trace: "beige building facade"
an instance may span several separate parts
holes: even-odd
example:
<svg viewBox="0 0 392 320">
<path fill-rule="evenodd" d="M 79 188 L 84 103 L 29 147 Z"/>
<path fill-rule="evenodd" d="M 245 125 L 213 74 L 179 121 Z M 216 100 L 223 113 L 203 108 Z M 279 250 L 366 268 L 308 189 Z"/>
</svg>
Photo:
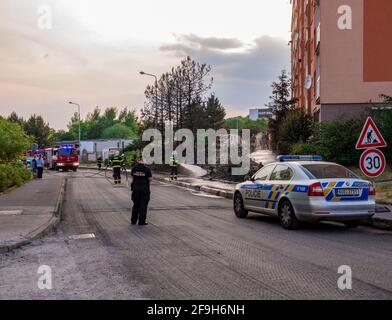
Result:
<svg viewBox="0 0 392 320">
<path fill-rule="evenodd" d="M 293 0 L 292 37 L 292 72 L 293 96 L 298 99 L 297 107 L 303 108 L 317 120 L 329 120 L 344 117 L 351 117 L 366 111 L 369 106 L 382 102 L 381 94 L 392 95 L 392 0 Z"/>
</svg>

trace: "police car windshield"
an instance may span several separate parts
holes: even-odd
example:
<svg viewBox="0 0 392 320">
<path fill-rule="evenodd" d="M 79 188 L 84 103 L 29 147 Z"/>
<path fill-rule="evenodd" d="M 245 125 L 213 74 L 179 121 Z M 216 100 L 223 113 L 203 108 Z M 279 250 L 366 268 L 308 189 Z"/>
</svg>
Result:
<svg viewBox="0 0 392 320">
<path fill-rule="evenodd" d="M 349 178 L 359 178 L 355 174 L 346 168 L 340 165 L 336 164 L 307 164 L 302 166 L 305 173 L 312 179 L 328 179 Z"/>
</svg>

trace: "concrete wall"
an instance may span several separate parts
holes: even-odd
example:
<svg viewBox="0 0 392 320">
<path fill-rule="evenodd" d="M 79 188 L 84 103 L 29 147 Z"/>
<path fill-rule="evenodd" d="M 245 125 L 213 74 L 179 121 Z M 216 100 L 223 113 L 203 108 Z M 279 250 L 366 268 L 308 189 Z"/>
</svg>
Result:
<svg viewBox="0 0 392 320">
<path fill-rule="evenodd" d="M 340 119 L 348 119 L 357 117 L 363 114 L 369 115 L 369 108 L 373 107 L 373 104 L 322 104 L 320 110 L 320 119 L 318 120 L 324 121 Z"/>
</svg>

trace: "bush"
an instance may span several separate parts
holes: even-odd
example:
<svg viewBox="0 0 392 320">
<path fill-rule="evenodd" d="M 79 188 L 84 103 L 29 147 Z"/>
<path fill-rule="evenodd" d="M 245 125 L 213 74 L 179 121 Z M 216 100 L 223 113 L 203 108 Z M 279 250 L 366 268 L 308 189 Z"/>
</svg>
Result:
<svg viewBox="0 0 392 320">
<path fill-rule="evenodd" d="M 300 142 L 295 144 L 291 147 L 291 154 L 296 155 L 313 155 L 317 153 L 316 148 L 312 144 L 304 142 Z"/>
<path fill-rule="evenodd" d="M 312 139 L 315 149 L 315 153 L 320 154 L 325 160 L 342 164 L 350 165 L 358 163 L 361 152 L 355 149 L 356 143 L 361 132 L 364 123 L 363 119 L 357 118 L 359 119 L 341 120 L 327 121 L 315 124 L 314 135 Z"/>
<path fill-rule="evenodd" d="M 32 176 L 30 171 L 25 168 L 23 164 L 20 163 L 16 164 L 0 164 L 0 193 L 14 186 L 20 186 L 30 180 Z"/>
<path fill-rule="evenodd" d="M 284 154 L 290 152 L 295 144 L 308 141 L 313 132 L 314 124 L 313 120 L 310 115 L 306 114 L 302 109 L 295 109 L 289 111 L 286 116 L 283 122 L 282 126 L 280 130 L 281 134 L 277 142 L 278 149 L 279 153 Z"/>
<path fill-rule="evenodd" d="M 0 163 L 12 162 L 20 159 L 23 153 L 31 144 L 31 140 L 24 132 L 21 126 L 17 123 L 13 123 L 4 119 L 0 118 Z"/>
</svg>

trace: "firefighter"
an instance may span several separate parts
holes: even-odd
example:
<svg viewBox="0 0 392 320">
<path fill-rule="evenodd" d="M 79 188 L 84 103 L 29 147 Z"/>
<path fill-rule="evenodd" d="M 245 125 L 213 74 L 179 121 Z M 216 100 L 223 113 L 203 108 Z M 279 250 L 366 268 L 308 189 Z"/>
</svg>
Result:
<svg viewBox="0 0 392 320">
<path fill-rule="evenodd" d="M 99 170 L 101 170 L 102 165 L 103 161 L 102 160 L 102 156 L 99 156 L 97 160 L 97 165 Z"/>
<path fill-rule="evenodd" d="M 121 168 L 124 172 L 126 169 L 126 158 L 124 152 L 121 156 Z"/>
<path fill-rule="evenodd" d="M 119 153 L 116 153 L 113 158 L 111 162 L 112 167 L 113 171 L 113 175 L 114 183 L 117 184 L 121 184 L 121 166 L 122 168 L 121 162 L 121 158 L 119 155 Z"/>
<path fill-rule="evenodd" d="M 131 222 L 134 225 L 138 222 L 139 225 L 147 225 L 146 220 L 147 210 L 150 199 L 150 184 L 152 177 L 151 171 L 144 163 L 141 157 L 133 167 L 131 172 L 132 180 L 131 186 L 132 194 L 132 200 L 134 204 L 132 209 L 132 213 Z"/>
<path fill-rule="evenodd" d="M 170 176 L 170 180 L 177 180 L 178 168 L 178 163 L 176 158 L 174 154 L 173 154 L 170 159 L 170 165 L 171 171 Z"/>
</svg>

